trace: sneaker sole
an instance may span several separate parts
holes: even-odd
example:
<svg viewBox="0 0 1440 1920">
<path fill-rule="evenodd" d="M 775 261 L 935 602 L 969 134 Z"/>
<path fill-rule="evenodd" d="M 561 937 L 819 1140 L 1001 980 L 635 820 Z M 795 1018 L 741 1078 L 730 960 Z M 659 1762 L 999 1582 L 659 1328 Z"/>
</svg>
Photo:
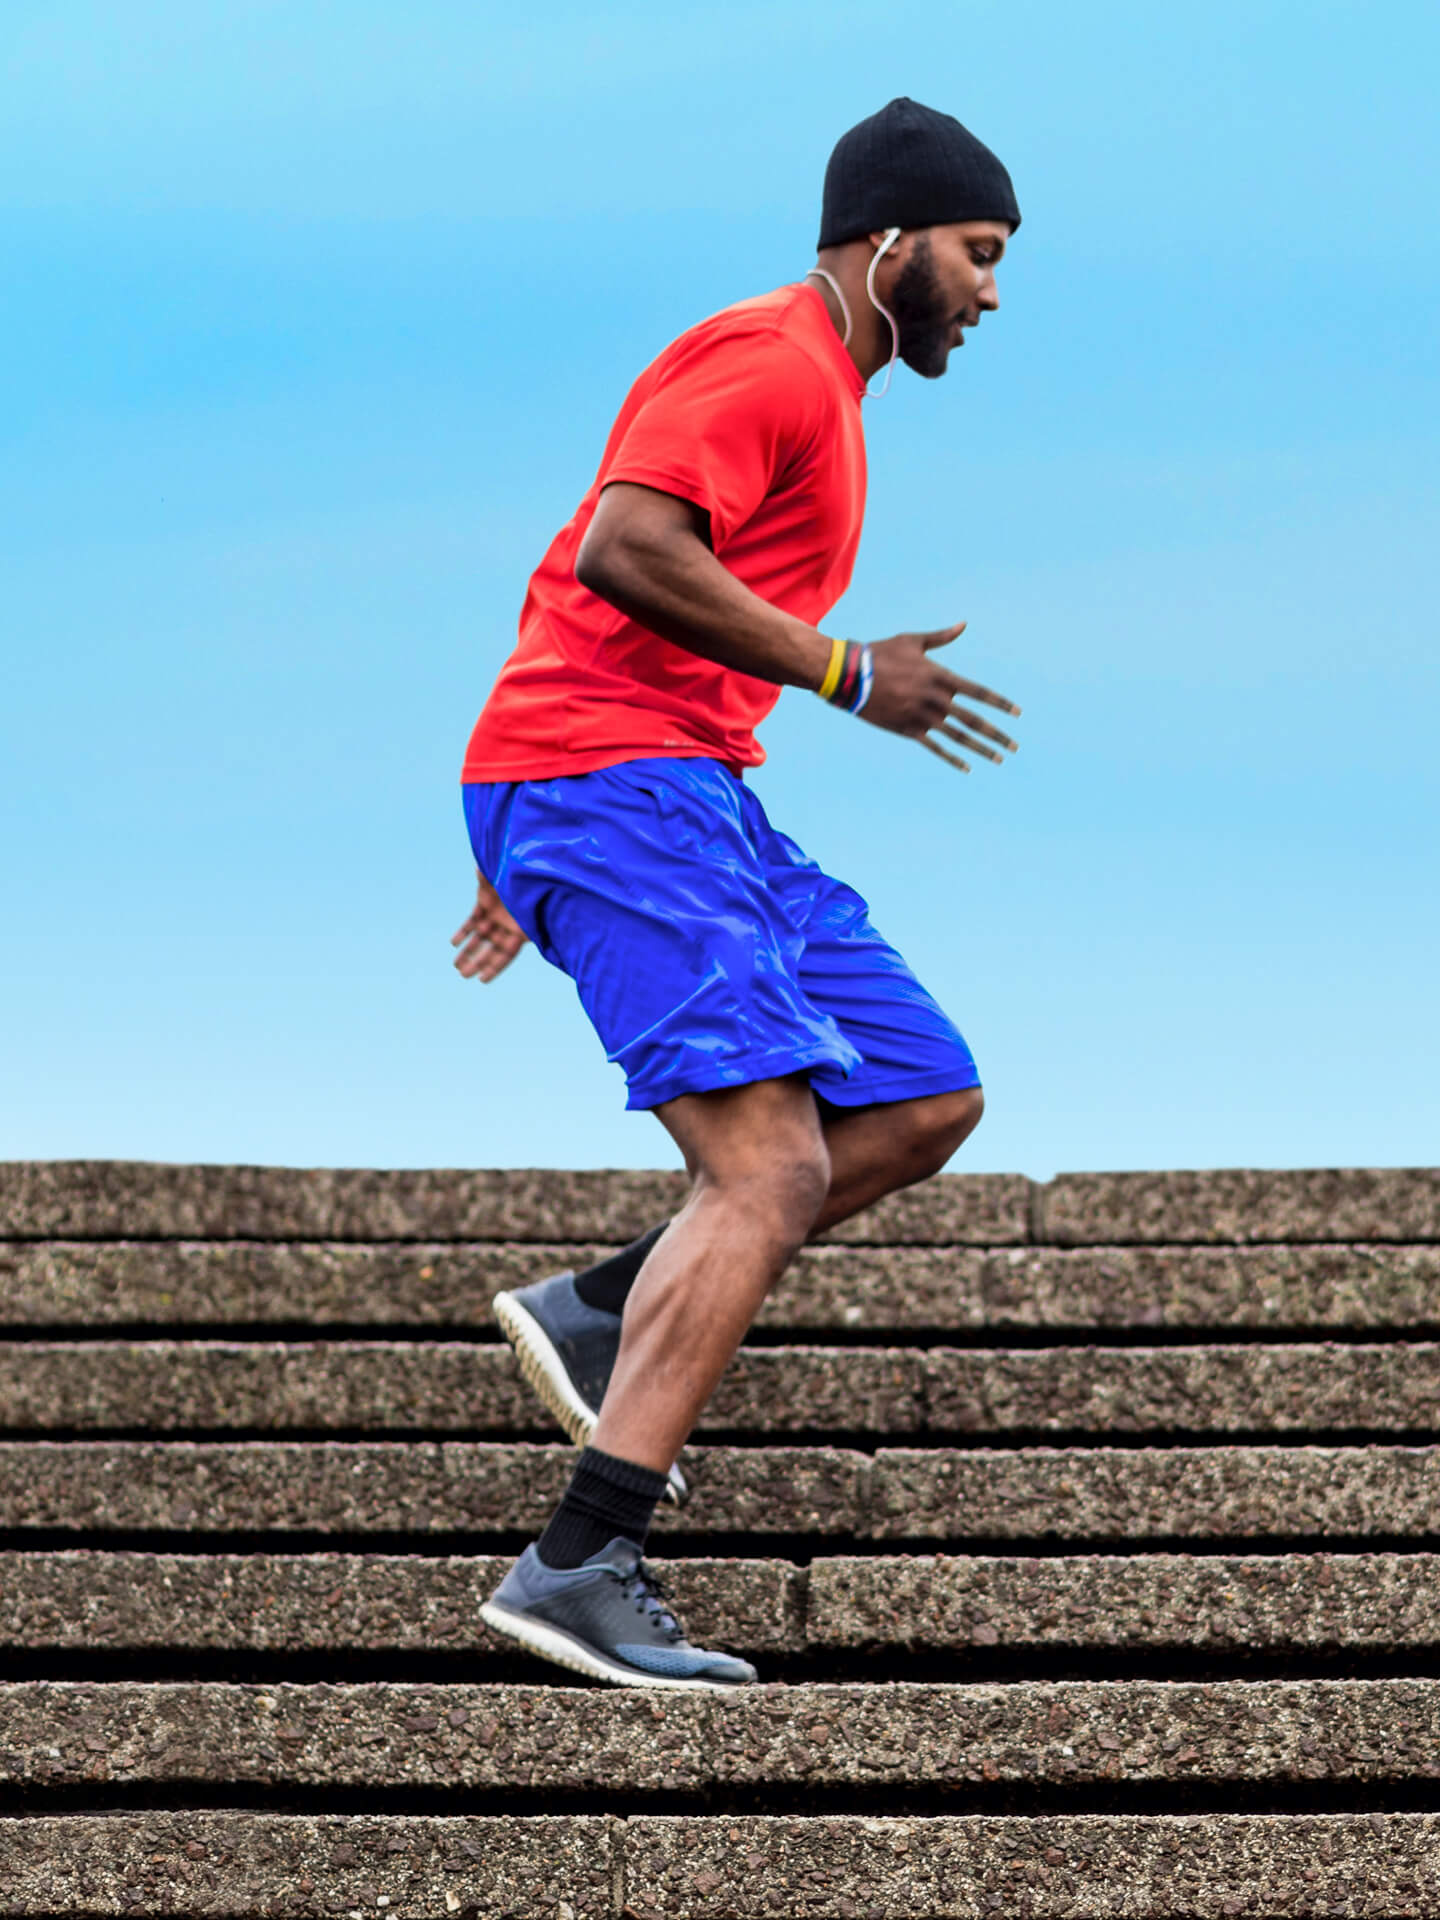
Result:
<svg viewBox="0 0 1440 1920">
<path fill-rule="evenodd" d="M 511 1293 L 501 1292 L 493 1300 L 493 1311 L 502 1331 L 516 1353 L 525 1379 L 577 1448 L 589 1444 L 598 1417 L 577 1394 L 560 1354 L 537 1319 Z M 689 1499 L 688 1485 L 678 1465 L 670 1468 L 664 1498 L 678 1508 Z"/>
<path fill-rule="evenodd" d="M 480 1605 L 480 1617 L 493 1631 L 518 1642 L 542 1659 L 613 1685 L 676 1690 L 705 1690 L 729 1692 L 754 1683 L 712 1680 L 699 1677 L 685 1679 L 644 1674 L 609 1658 L 563 1630 L 490 1602 Z"/>
</svg>

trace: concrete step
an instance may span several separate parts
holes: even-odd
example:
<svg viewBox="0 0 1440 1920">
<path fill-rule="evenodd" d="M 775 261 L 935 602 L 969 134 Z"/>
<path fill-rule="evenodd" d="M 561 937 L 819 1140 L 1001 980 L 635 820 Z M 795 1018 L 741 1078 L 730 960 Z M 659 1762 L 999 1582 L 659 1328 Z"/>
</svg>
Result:
<svg viewBox="0 0 1440 1920">
<path fill-rule="evenodd" d="M 1195 1447 L 850 1450 L 824 1447 L 703 1447 L 687 1449 L 684 1462 L 695 1495 L 686 1510 L 658 1509 L 657 1533 L 847 1537 L 874 1540 L 1115 1541 L 1416 1538 L 1440 1537 L 1440 1447 L 1219 1446 Z M 543 1525 L 568 1480 L 575 1454 L 563 1443 L 36 1441 L 0 1442 L 0 1529 L 227 1534 L 531 1533 Z"/>
<path fill-rule="evenodd" d="M 116 1161 L 0 1162 L 0 1238 L 78 1238 L 627 1241 L 676 1209 L 685 1195 L 685 1178 L 677 1173 L 535 1170 L 399 1171 L 179 1165 Z M 1042 1187 L 1015 1175 L 944 1175 L 886 1200 L 832 1237 L 855 1244 L 1060 1245 L 1185 1242 L 1237 1244 L 1372 1240 L 1409 1242 L 1440 1241 L 1440 1172 L 1432 1168 L 1062 1175 Z"/>
<path fill-rule="evenodd" d="M 662 1791 L 698 1794 L 722 1788 L 863 1787 L 952 1790 L 994 1781 L 1071 1788 L 1099 1783 L 1229 1783 L 1258 1787 L 1305 1781 L 1391 1783 L 1440 1775 L 1440 1680 L 1340 1680 L 1242 1682 L 1076 1681 L 993 1684 L 813 1684 L 667 1693 L 647 1689 L 541 1685 L 106 1683 L 37 1681 L 0 1684 L 0 1786 L 150 1783 L 353 1787 L 453 1785 L 482 1791 L 522 1787 L 614 1796 Z"/>
<path fill-rule="evenodd" d="M 679 1209 L 689 1188 L 680 1172 L 520 1170 L 372 1170 L 184 1165 L 111 1161 L 0 1163 L 0 1238 L 157 1239 L 548 1241 L 627 1243 Z M 1023 1244 L 1029 1237 L 1030 1182 L 1016 1175 L 953 1175 L 890 1197 L 832 1237 L 855 1244 Z M 1383 1192 L 1365 1175 L 1355 1190 L 1355 1217 L 1429 1218 L 1430 1198 L 1382 1174 Z M 1392 1233 L 1360 1230 L 1346 1237 L 1390 1239 Z M 1428 1240 L 1429 1231 L 1402 1236 Z"/>
<path fill-rule="evenodd" d="M 235 1812 L 146 1812 L 0 1819 L 0 1917 L 31 1920 L 54 1914 L 168 1913 L 245 1920 L 282 1912 L 394 1914 L 398 1920 L 493 1920 L 774 1920 L 977 1920 L 997 1913 L 1032 1920 L 1218 1920 L 1229 1915 L 1349 1916 L 1349 1920 L 1430 1920 L 1440 1907 L 1440 1817 L 1430 1814 L 860 1817 L 670 1816 L 328 1816 Z"/>
<path fill-rule="evenodd" d="M 955 1556 L 837 1557 L 816 1559 L 809 1567 L 796 1615 L 809 1650 L 1083 1647 L 1089 1649 L 1265 1654 L 1338 1649 L 1370 1653 L 1440 1647 L 1440 1557 L 1427 1553 L 1208 1555 L 1162 1553 L 1049 1557 Z"/>
<path fill-rule="evenodd" d="M 1040 1434 L 1427 1432 L 1440 1425 L 1440 1342 L 1018 1349 L 777 1347 L 742 1349 L 695 1429 L 699 1433 L 841 1432 L 891 1436 Z M 0 1427 L 21 1430 L 421 1429 L 434 1433 L 527 1433 L 552 1424 L 523 1381 L 509 1347 L 461 1342 L 101 1341 L 0 1343 Z"/>
<path fill-rule="evenodd" d="M 1357 1245 L 1016 1248 L 818 1246 L 805 1250 L 761 1310 L 759 1326 L 820 1331 L 1043 1329 L 1326 1331 L 1426 1331 L 1440 1326 L 1440 1245 Z M 288 1324 L 494 1328 L 490 1304 L 495 1292 L 593 1262 L 614 1247 L 560 1243 L 71 1241 L 0 1242 L 0 1324 L 16 1327 Z"/>
<path fill-rule="evenodd" d="M 1440 1535 L 1440 1450 L 1427 1447 L 1215 1446 L 1192 1448 L 1030 1448 L 1011 1450 L 884 1449 L 874 1455 L 864 1511 L 864 1533 L 871 1539 L 979 1539 L 1127 1541 L 1198 1539 L 1433 1537 Z"/>
<path fill-rule="evenodd" d="M 297 1532 L 332 1534 L 463 1532 L 536 1532 L 544 1525 L 574 1471 L 575 1452 L 567 1444 L 244 1442 L 62 1442 L 0 1442 L 0 1529 L 76 1529 L 96 1531 Z M 662 1531 L 684 1521 L 686 1530 L 834 1535 L 854 1532 L 862 1512 L 866 1456 L 841 1449 L 761 1449 L 733 1447 L 686 1450 L 686 1471 L 695 1497 L 682 1515 L 662 1505 L 656 1523 Z"/>
<path fill-rule="evenodd" d="M 559 1818 L 352 1816 L 307 1817 L 268 1812 L 162 1812 L 0 1817 L 0 1918 L 51 1920 L 52 1916 L 163 1914 L 249 1920 L 286 1913 L 393 1915 L 399 1920 L 505 1915 L 522 1920 L 618 1920 L 624 1827 L 602 1814 Z"/>
<path fill-rule="evenodd" d="M 762 1655 L 871 1651 L 1071 1648 L 1233 1654 L 1430 1651 L 1440 1645 L 1440 1558 L 1433 1554 L 1365 1554 L 980 1556 L 837 1556 L 802 1565 L 765 1559 L 657 1559 L 693 1640 Z M 511 1562 L 507 1554 L 428 1557 L 389 1554 L 203 1555 L 75 1550 L 0 1553 L 0 1649 L 77 1649 L 462 1651 L 497 1647 L 477 1613 Z"/>
<path fill-rule="evenodd" d="M 423 1429 L 435 1432 L 524 1433 L 556 1425 L 524 1381 L 509 1346 L 454 1342 L 241 1342 L 160 1340 L 145 1342 L 0 1343 L 0 1429 L 92 1429 Z M 924 1356 L 905 1349 L 782 1348 L 750 1350 L 739 1356 L 709 1405 L 699 1430 L 819 1428 L 908 1433 L 920 1432 Z"/>
<path fill-rule="evenodd" d="M 77 1551 L 0 1553 L 0 1648 L 229 1650 L 514 1651 L 489 1633 L 477 1612 L 513 1562 L 513 1555 L 242 1554 L 236 1555 Z M 758 1559 L 671 1559 L 664 1562 L 664 1577 L 691 1634 L 743 1651 L 772 1654 L 804 1651 L 804 1571 L 790 1562 Z M 1394 1596 L 1407 1589 L 1403 1578 L 1390 1584 Z"/>
</svg>

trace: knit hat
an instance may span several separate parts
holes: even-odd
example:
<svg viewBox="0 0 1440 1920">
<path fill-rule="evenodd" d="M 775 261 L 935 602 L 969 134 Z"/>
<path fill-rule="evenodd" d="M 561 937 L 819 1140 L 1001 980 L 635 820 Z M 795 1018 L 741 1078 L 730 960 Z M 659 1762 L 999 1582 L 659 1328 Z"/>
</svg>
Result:
<svg viewBox="0 0 1440 1920">
<path fill-rule="evenodd" d="M 830 157 L 825 176 L 819 248 L 824 249 L 891 226 L 908 230 L 968 220 L 994 220 L 1018 227 L 1021 217 L 1010 176 L 999 159 L 955 118 L 901 96 L 841 136 Z"/>
</svg>

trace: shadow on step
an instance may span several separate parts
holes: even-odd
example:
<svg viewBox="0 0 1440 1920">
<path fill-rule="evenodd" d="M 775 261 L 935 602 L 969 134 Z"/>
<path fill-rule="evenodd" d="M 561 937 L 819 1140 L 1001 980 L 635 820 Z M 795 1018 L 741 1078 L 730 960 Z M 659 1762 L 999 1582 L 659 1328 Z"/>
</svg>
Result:
<svg viewBox="0 0 1440 1920">
<path fill-rule="evenodd" d="M 1160 1682 L 1182 1684 L 1323 1680 L 1440 1680 L 1440 1648 L 1367 1651 L 1344 1647 L 1250 1654 L 1241 1646 L 1213 1652 L 1171 1648 L 1112 1650 L 1086 1647 L 986 1648 L 939 1651 L 891 1646 L 869 1650 L 802 1653 L 751 1649 L 742 1636 L 732 1641 L 736 1650 L 753 1657 L 767 1686 L 860 1685 L 1000 1685 L 1033 1682 Z M 566 1690 L 591 1688 L 594 1683 L 565 1669 L 480 1644 L 472 1650 L 432 1652 L 334 1649 L 282 1651 L 155 1649 L 50 1649 L 40 1646 L 0 1650 L 0 1683 L 225 1683 L 239 1685 L 520 1685 Z"/>
<path fill-rule="evenodd" d="M 1007 1783 L 979 1783 L 952 1790 L 919 1787 L 727 1786 L 689 1793 L 617 1791 L 601 1793 L 516 1788 L 277 1788 L 180 1781 L 141 1786 L 100 1783 L 51 1788 L 0 1789 L 0 1816 L 234 1810 L 323 1818 L 337 1816 L 509 1816 L 710 1814 L 715 1815 L 922 1817 L 963 1815 L 1041 1817 L 1100 1815 L 1144 1816 L 1440 1813 L 1440 1782 L 1400 1779 L 1355 1785 L 1331 1782 L 1197 1783 L 1194 1787 L 1130 1781 L 1063 1788 Z"/>
</svg>

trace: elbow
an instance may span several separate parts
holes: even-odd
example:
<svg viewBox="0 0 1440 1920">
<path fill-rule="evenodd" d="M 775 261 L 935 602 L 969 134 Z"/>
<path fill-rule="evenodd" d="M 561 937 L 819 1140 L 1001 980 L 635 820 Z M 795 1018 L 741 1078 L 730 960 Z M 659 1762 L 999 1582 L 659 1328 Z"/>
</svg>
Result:
<svg viewBox="0 0 1440 1920">
<path fill-rule="evenodd" d="M 582 540 L 575 559 L 574 574 L 580 585 L 598 597 L 612 602 L 621 590 L 624 569 L 613 537 L 598 536 L 593 521 Z"/>
</svg>

